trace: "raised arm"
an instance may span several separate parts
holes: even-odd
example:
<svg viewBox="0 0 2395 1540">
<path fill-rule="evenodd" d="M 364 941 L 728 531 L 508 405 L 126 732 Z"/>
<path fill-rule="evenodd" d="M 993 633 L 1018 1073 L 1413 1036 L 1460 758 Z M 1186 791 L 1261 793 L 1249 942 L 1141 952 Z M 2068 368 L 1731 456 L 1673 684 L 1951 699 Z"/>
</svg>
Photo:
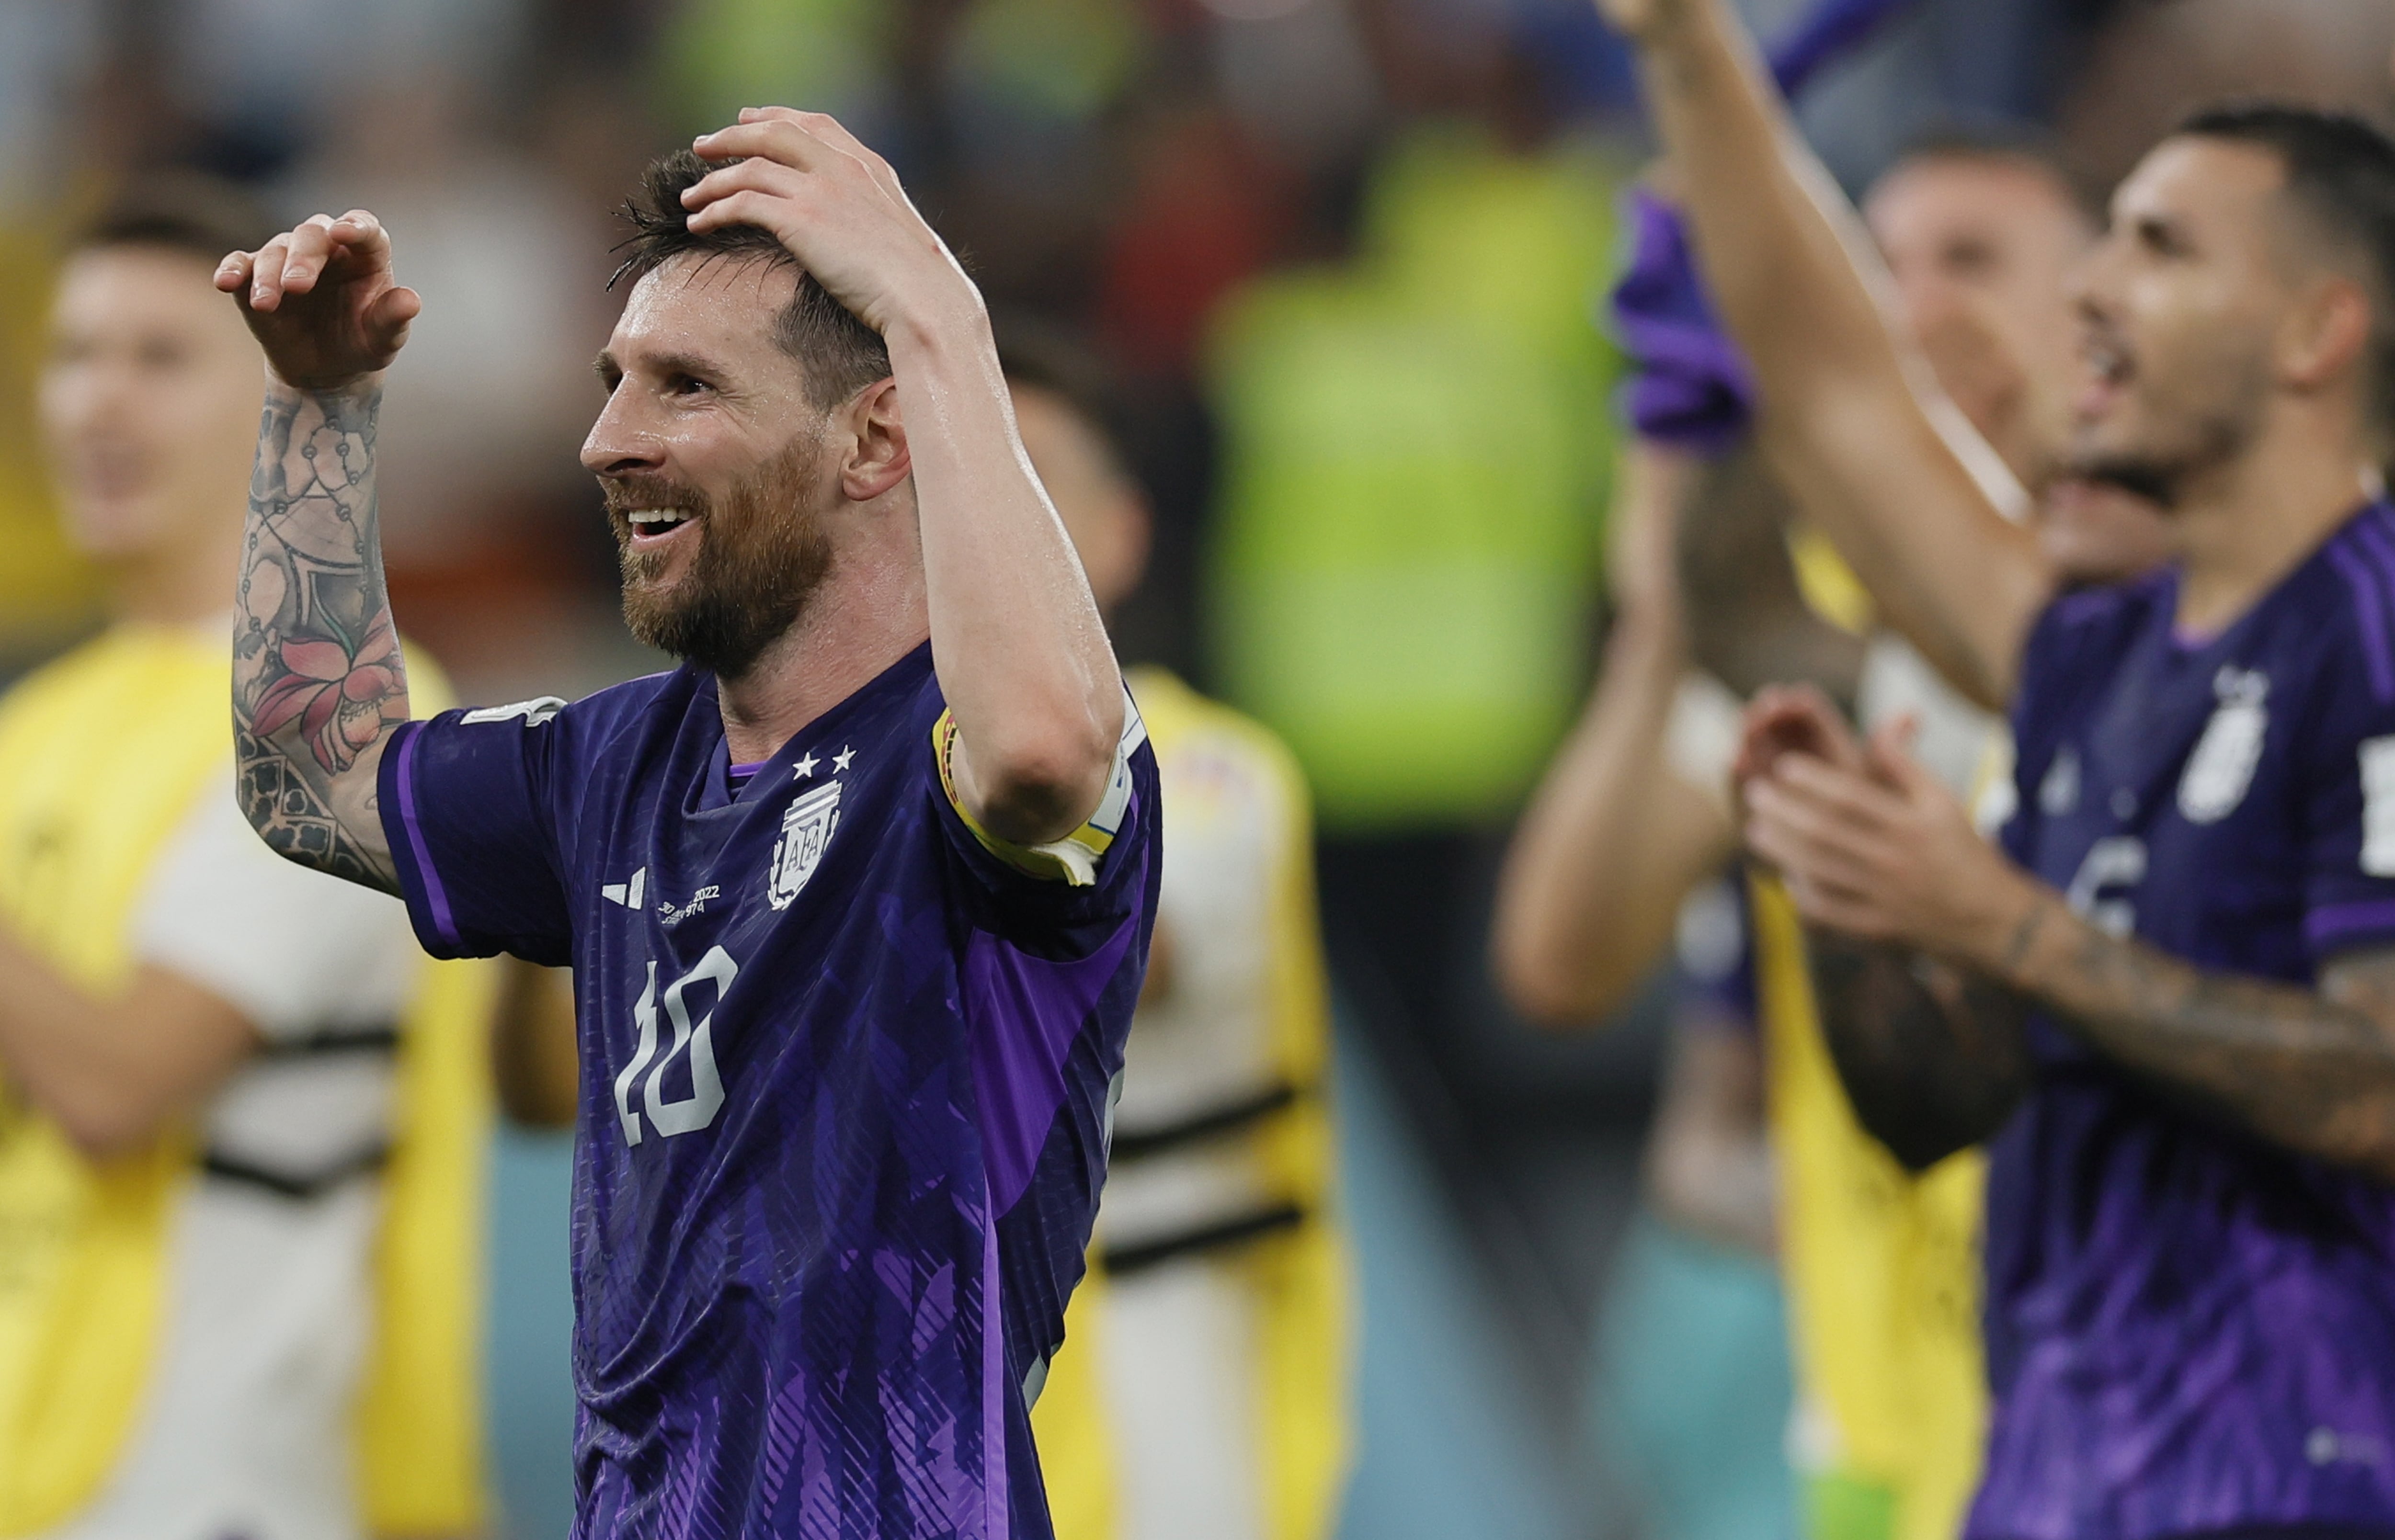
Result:
<svg viewBox="0 0 2395 1540">
<path fill-rule="evenodd" d="M 1755 375 L 1760 442 L 1805 512 L 1837 546 L 1895 625 L 1966 693 L 1993 707 L 2009 697 L 2022 639 L 2054 583 L 2031 539 L 1999 513 L 1990 489 L 2006 480 L 1993 454 L 1938 390 L 1925 366 L 1898 343 L 1880 296 L 1886 281 L 1836 187 L 1795 138 L 1726 0 L 1600 0 L 1601 9 L 1639 45 L 1643 79 L 1714 302 Z"/>
<path fill-rule="evenodd" d="M 377 776 L 390 729 L 408 717 L 405 676 L 385 586 L 374 497 L 376 430 L 383 375 L 421 304 L 414 293 L 392 283 L 389 239 L 372 215 L 355 210 L 338 219 L 320 215 L 253 254 L 232 254 L 217 270 L 218 288 L 234 296 L 267 354 L 269 379 L 239 582 L 233 646 L 233 718 L 239 795 L 251 823 L 272 849 L 296 862 L 387 891 L 397 891 L 396 875 L 377 807 Z"/>
<path fill-rule="evenodd" d="M 685 196 L 693 229 L 741 222 L 770 229 L 825 288 L 884 337 L 890 351 L 917 493 L 934 667 L 958 729 L 953 769 L 965 809 L 996 836 L 1023 845 L 1065 837 L 1093 815 L 1105 795 L 1126 715 L 1120 675 L 1081 567 L 1020 442 L 985 308 L 974 285 L 907 200 L 890 166 L 828 116 L 772 107 L 744 110 L 739 125 L 698 138 L 695 150 L 710 161 L 748 157 L 709 175 Z"/>
<path fill-rule="evenodd" d="M 1668 726 L 1688 664 L 1687 622 L 1673 550 L 1681 504 L 1700 473 L 1683 455 L 1638 442 L 1623 457 L 1608 567 L 1615 593 L 1615 616 L 1597 688 L 1580 721 L 1553 761 L 1510 844 L 1499 886 L 1491 939 L 1495 976 L 1511 1003 L 1530 1019 L 1557 1025 L 1595 1021 L 1621 1004 L 1663 955 L 1681 899 L 1735 852 L 1736 831 L 1723 785 L 1700 785 L 1672 765 L 1664 748 Z"/>
</svg>

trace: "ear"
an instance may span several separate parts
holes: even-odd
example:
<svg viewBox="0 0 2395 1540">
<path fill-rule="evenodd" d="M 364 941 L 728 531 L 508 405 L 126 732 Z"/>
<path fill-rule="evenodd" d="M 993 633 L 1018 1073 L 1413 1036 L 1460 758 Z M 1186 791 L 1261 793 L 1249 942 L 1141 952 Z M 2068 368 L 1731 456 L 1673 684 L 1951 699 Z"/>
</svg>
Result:
<svg viewBox="0 0 2395 1540">
<path fill-rule="evenodd" d="M 868 388 L 850 402 L 841 415 L 841 424 L 850 436 L 850 449 L 840 467 L 842 494 L 853 502 L 870 502 L 905 481 L 911 471 L 911 460 L 893 376 Z"/>
<path fill-rule="evenodd" d="M 2339 275 L 2319 282 L 2292 307 L 2281 332 L 2280 364 L 2283 378 L 2298 391 L 2320 389 L 2350 370 L 2358 370 L 2367 352 L 2373 322 L 2372 303 L 2361 284 Z"/>
<path fill-rule="evenodd" d="M 1109 612 L 1136 590 L 1145 575 L 1151 554 L 1153 540 L 1153 513 L 1145 496 L 1126 485 L 1117 490 L 1108 512 L 1092 527 L 1073 532 L 1087 578 L 1102 612 Z"/>
</svg>

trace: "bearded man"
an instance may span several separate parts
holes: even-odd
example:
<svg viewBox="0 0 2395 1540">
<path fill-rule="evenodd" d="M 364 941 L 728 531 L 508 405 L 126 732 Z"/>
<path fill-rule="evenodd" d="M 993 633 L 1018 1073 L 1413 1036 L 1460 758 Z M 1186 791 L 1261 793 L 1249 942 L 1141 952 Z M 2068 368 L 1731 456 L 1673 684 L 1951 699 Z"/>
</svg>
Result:
<svg viewBox="0 0 2395 1540">
<path fill-rule="evenodd" d="M 576 1220 L 578 1535 L 1046 1536 L 1051 1531 L 1027 1420 L 1080 1268 L 1104 1168 L 1105 1109 L 1144 971 L 1158 874 L 1157 775 L 1079 564 L 1021 448 L 981 298 L 880 160 L 828 117 L 765 108 L 653 168 L 637 200 L 628 307 L 597 366 L 608 396 L 581 455 L 605 490 L 634 634 L 681 656 L 681 667 L 567 704 L 550 698 L 408 724 L 373 519 L 379 383 L 421 304 L 393 279 L 390 241 L 370 213 L 317 217 L 218 270 L 266 349 L 271 371 L 235 632 L 235 721 L 245 809 L 267 841 L 290 858 L 405 897 L 420 941 L 436 955 L 508 954 L 576 969 L 581 1077 Z"/>
</svg>

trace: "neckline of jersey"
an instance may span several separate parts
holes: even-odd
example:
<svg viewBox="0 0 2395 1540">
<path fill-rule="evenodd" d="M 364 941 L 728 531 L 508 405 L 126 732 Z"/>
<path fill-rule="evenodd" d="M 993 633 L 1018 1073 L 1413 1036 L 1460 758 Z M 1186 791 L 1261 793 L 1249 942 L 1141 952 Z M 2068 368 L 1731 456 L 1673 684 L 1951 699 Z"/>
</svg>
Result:
<svg viewBox="0 0 2395 1540">
<path fill-rule="evenodd" d="M 931 644 L 927 638 L 800 729 L 765 758 L 740 767 L 730 764 L 728 741 L 722 733 L 721 709 L 713 674 L 697 670 L 700 697 L 715 741 L 709 752 L 711 773 L 706 777 L 697 811 L 704 812 L 740 804 L 749 789 L 776 777 L 874 698 L 904 682 L 911 689 L 920 671 L 929 671 Z"/>
<path fill-rule="evenodd" d="M 2171 646 L 2179 655 L 2188 656 L 2208 651 L 2242 629 L 2274 599 L 2315 565 L 2331 559 L 2329 552 L 2352 536 L 2363 520 L 2375 513 L 2395 515 L 2395 505 L 2379 498 L 2366 499 L 2300 559 L 2234 617 L 2210 628 L 2190 628 L 2180 625 L 2176 615 L 2183 572 L 2177 560 L 2163 569 L 2162 598 L 2172 616 L 2167 634 Z"/>
</svg>

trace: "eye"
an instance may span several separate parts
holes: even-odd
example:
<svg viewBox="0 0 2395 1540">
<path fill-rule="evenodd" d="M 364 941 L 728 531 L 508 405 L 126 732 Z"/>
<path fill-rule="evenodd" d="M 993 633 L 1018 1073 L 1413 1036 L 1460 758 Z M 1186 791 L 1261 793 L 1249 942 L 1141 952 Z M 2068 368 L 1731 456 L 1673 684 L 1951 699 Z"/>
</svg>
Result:
<svg viewBox="0 0 2395 1540">
<path fill-rule="evenodd" d="M 668 377 L 667 384 L 667 394 L 678 397 L 690 397 L 711 392 L 714 388 L 711 383 L 698 376 L 682 373 L 676 373 Z"/>
<path fill-rule="evenodd" d="M 2189 249 L 2179 231 L 2167 221 L 2160 218 L 2150 217 L 2137 220 L 2135 227 L 2136 239 L 2141 247 L 2157 257 L 2175 257 L 2186 255 Z"/>
</svg>

